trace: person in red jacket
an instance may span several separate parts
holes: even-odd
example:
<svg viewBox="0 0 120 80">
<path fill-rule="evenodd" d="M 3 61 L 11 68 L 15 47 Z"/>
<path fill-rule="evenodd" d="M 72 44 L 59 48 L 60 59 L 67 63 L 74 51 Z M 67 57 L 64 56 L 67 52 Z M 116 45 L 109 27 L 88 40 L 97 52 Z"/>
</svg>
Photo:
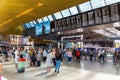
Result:
<svg viewBox="0 0 120 80">
<path fill-rule="evenodd" d="M 80 62 L 80 52 L 77 48 L 76 53 L 76 59 L 79 64 Z"/>
</svg>

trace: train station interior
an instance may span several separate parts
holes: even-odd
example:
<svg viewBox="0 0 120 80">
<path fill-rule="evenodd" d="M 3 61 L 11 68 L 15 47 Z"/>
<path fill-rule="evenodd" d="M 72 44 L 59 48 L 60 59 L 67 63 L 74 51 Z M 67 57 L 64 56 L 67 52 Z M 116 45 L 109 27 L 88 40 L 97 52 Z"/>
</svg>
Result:
<svg viewBox="0 0 120 80">
<path fill-rule="evenodd" d="M 0 29 L 0 80 L 120 80 L 120 0 L 35 0 L 29 1 L 31 0 L 0 0 Z"/>
</svg>

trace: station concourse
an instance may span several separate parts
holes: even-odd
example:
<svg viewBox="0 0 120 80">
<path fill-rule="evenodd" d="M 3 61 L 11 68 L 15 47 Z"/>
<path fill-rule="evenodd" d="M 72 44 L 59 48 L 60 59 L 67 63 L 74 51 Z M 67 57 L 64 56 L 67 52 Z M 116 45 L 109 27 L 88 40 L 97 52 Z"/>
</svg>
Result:
<svg viewBox="0 0 120 80">
<path fill-rule="evenodd" d="M 31 0 L 33 1 L 27 0 L 0 0 L 0 17 L 1 15 L 0 22 L 0 80 L 120 80 L 120 0 Z"/>
</svg>

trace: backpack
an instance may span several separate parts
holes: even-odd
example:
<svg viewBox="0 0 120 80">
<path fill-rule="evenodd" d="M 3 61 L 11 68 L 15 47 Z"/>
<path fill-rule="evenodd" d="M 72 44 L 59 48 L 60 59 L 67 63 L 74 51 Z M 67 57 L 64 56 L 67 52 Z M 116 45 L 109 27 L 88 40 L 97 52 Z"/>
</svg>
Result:
<svg viewBox="0 0 120 80">
<path fill-rule="evenodd" d="M 78 50 L 76 50 L 76 56 L 79 57 L 80 55 L 80 51 Z"/>
</svg>

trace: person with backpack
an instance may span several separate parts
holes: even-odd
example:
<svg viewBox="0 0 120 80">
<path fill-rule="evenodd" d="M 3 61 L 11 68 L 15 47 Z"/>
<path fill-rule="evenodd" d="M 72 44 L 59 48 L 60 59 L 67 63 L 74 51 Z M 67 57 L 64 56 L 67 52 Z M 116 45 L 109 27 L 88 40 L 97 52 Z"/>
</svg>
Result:
<svg viewBox="0 0 120 80">
<path fill-rule="evenodd" d="M 69 49 L 66 50 L 66 52 L 69 65 L 70 64 L 72 60 L 72 51 Z"/>
<path fill-rule="evenodd" d="M 72 55 L 75 62 L 76 60 L 76 49 L 74 48 L 72 52 Z"/>
<path fill-rule="evenodd" d="M 90 61 L 93 61 L 93 50 L 89 50 L 89 53 Z"/>
<path fill-rule="evenodd" d="M 77 48 L 76 53 L 76 59 L 77 63 L 80 63 L 80 52 Z"/>
</svg>

